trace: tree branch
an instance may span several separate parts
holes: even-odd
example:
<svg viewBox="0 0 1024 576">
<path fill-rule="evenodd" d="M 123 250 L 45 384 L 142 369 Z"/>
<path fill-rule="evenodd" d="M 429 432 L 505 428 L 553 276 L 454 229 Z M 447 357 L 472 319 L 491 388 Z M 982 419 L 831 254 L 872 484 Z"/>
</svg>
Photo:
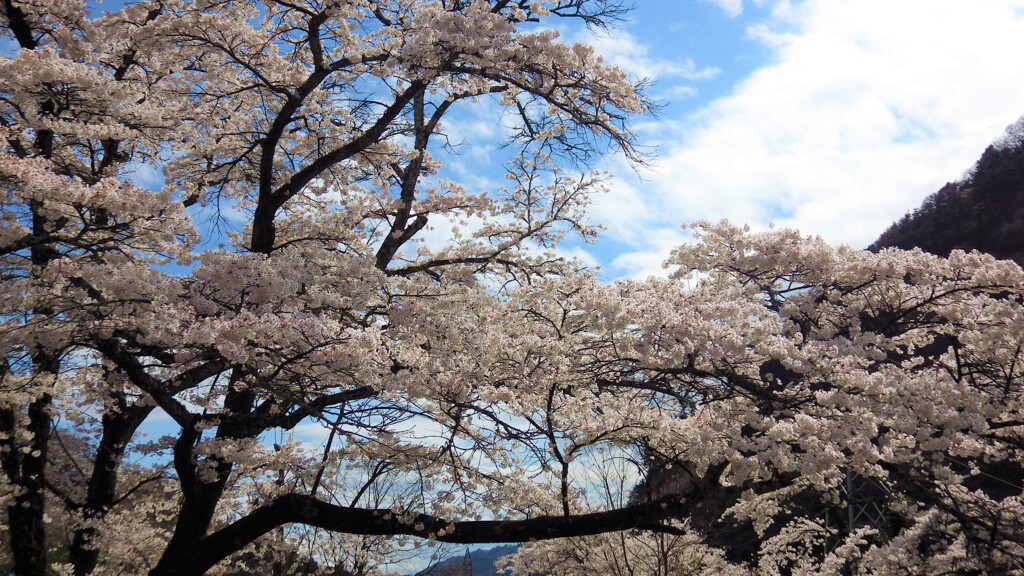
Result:
<svg viewBox="0 0 1024 576">
<path fill-rule="evenodd" d="M 516 520 L 449 521 L 430 515 L 397 516 L 389 509 L 349 508 L 324 502 L 307 495 L 291 494 L 282 496 L 248 515 L 202 539 L 190 564 L 197 573 L 202 573 L 272 529 L 285 524 L 298 523 L 340 533 L 366 535 L 407 535 L 460 544 L 519 542 L 581 536 L 635 528 L 665 530 L 660 521 L 666 518 L 680 515 L 687 506 L 676 497 L 668 497 L 642 504 L 605 511 L 566 516 L 545 516 Z"/>
</svg>

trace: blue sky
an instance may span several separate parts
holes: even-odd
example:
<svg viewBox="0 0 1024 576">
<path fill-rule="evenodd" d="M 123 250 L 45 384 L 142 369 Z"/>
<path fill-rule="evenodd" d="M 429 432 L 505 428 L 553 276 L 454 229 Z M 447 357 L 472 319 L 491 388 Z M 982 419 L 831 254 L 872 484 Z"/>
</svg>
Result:
<svg viewBox="0 0 1024 576">
<path fill-rule="evenodd" d="M 636 126 L 640 141 L 658 150 L 651 168 L 634 171 L 618 158 L 610 158 L 604 167 L 614 174 L 611 192 L 597 200 L 591 216 L 607 228 L 600 242 L 575 252 L 602 266 L 606 278 L 661 274 L 660 264 L 671 247 L 686 239 L 678 224 L 694 220 L 727 218 L 760 229 L 772 223 L 821 236 L 832 243 L 864 248 L 892 222 L 948 181 L 957 179 L 1024 109 L 1024 0 L 635 0 L 636 8 L 615 32 L 595 36 L 581 30 L 566 30 L 566 39 L 592 42 L 607 58 L 635 75 L 655 79 L 651 95 L 668 103 L 658 119 L 642 118 Z"/>
</svg>

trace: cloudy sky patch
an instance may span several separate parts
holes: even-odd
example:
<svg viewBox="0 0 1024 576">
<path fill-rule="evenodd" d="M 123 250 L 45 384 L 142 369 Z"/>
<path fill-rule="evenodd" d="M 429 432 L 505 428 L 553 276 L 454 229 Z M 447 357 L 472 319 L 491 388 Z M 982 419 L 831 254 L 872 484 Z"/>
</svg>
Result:
<svg viewBox="0 0 1024 576">
<path fill-rule="evenodd" d="M 642 2 L 621 29 L 591 41 L 602 54 L 634 75 L 656 81 L 651 94 L 666 101 L 661 117 L 641 120 L 636 134 L 657 153 L 652 166 L 638 170 L 612 158 L 608 164 L 614 175 L 608 195 L 597 200 L 592 217 L 607 226 L 606 239 L 589 249 L 603 265 L 607 277 L 638 276 L 654 270 L 681 234 L 677 225 L 694 220 L 727 218 L 759 229 L 772 224 L 796 228 L 835 243 L 864 248 L 890 224 L 948 181 L 957 179 L 1007 126 L 1024 112 L 1024 0 L 867 0 L 741 1 L 733 0 Z"/>
</svg>

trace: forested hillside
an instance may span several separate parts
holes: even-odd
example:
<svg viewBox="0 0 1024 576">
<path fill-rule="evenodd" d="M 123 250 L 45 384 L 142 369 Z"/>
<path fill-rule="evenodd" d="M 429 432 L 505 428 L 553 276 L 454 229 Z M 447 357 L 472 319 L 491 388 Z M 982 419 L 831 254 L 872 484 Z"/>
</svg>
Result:
<svg viewBox="0 0 1024 576">
<path fill-rule="evenodd" d="M 960 181 L 948 183 L 935 193 L 926 198 L 920 207 L 909 213 L 888 228 L 868 249 L 876 251 L 884 247 L 917 248 L 945 257 L 954 249 L 975 249 L 1024 264 L 1024 116 L 1009 127 L 1002 138 L 988 147 L 970 171 Z"/>
<path fill-rule="evenodd" d="M 514 545 L 506 545 L 487 549 L 480 549 L 469 551 L 469 563 L 471 567 L 471 576 L 497 576 L 498 572 L 495 563 L 501 558 L 515 552 L 518 546 Z M 454 576 L 466 573 L 465 568 L 466 559 L 463 555 L 456 554 L 417 574 L 425 576 Z"/>
</svg>

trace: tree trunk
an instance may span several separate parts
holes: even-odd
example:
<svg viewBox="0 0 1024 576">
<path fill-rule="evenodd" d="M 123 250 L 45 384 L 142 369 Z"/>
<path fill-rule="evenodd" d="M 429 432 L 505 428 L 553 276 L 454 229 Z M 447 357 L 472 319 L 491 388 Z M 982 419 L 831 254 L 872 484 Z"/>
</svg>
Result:
<svg viewBox="0 0 1024 576">
<path fill-rule="evenodd" d="M 47 557 L 46 532 L 44 522 L 44 491 L 46 451 L 51 425 L 49 409 L 52 398 L 47 394 L 28 405 L 28 429 L 32 436 L 27 445 L 19 445 L 14 439 L 17 418 L 11 408 L 0 411 L 0 431 L 6 436 L 3 458 L 3 470 L 18 491 L 7 511 L 9 535 L 14 564 L 14 574 L 18 576 L 47 576 Z"/>
<path fill-rule="evenodd" d="M 91 543 L 96 535 L 96 529 L 90 525 L 90 521 L 102 519 L 113 505 L 116 497 L 120 468 L 126 447 L 138 427 L 153 410 L 153 406 L 125 406 L 123 395 L 113 398 L 119 406 L 119 411 L 102 415 L 103 434 L 96 452 L 94 466 L 90 477 L 86 499 L 80 510 L 87 525 L 76 530 L 68 552 L 75 576 L 87 576 L 94 571 L 99 559 L 99 550 Z"/>
<path fill-rule="evenodd" d="M 204 573 L 209 567 L 197 569 L 194 560 L 199 548 L 199 542 L 206 536 L 233 467 L 232 461 L 209 456 L 208 462 L 215 467 L 215 478 L 211 481 L 205 481 L 197 472 L 197 463 L 194 457 L 194 447 L 199 438 L 197 433 L 187 433 L 184 429 L 176 448 L 175 463 L 184 497 L 173 535 L 160 561 L 150 574 L 154 576 L 195 575 Z M 231 385 L 238 377 L 237 373 L 232 375 L 228 393 L 224 401 L 225 412 L 231 414 L 217 429 L 217 439 L 249 437 L 249 432 L 241 422 L 252 410 L 256 397 L 252 390 L 237 390 Z"/>
</svg>

